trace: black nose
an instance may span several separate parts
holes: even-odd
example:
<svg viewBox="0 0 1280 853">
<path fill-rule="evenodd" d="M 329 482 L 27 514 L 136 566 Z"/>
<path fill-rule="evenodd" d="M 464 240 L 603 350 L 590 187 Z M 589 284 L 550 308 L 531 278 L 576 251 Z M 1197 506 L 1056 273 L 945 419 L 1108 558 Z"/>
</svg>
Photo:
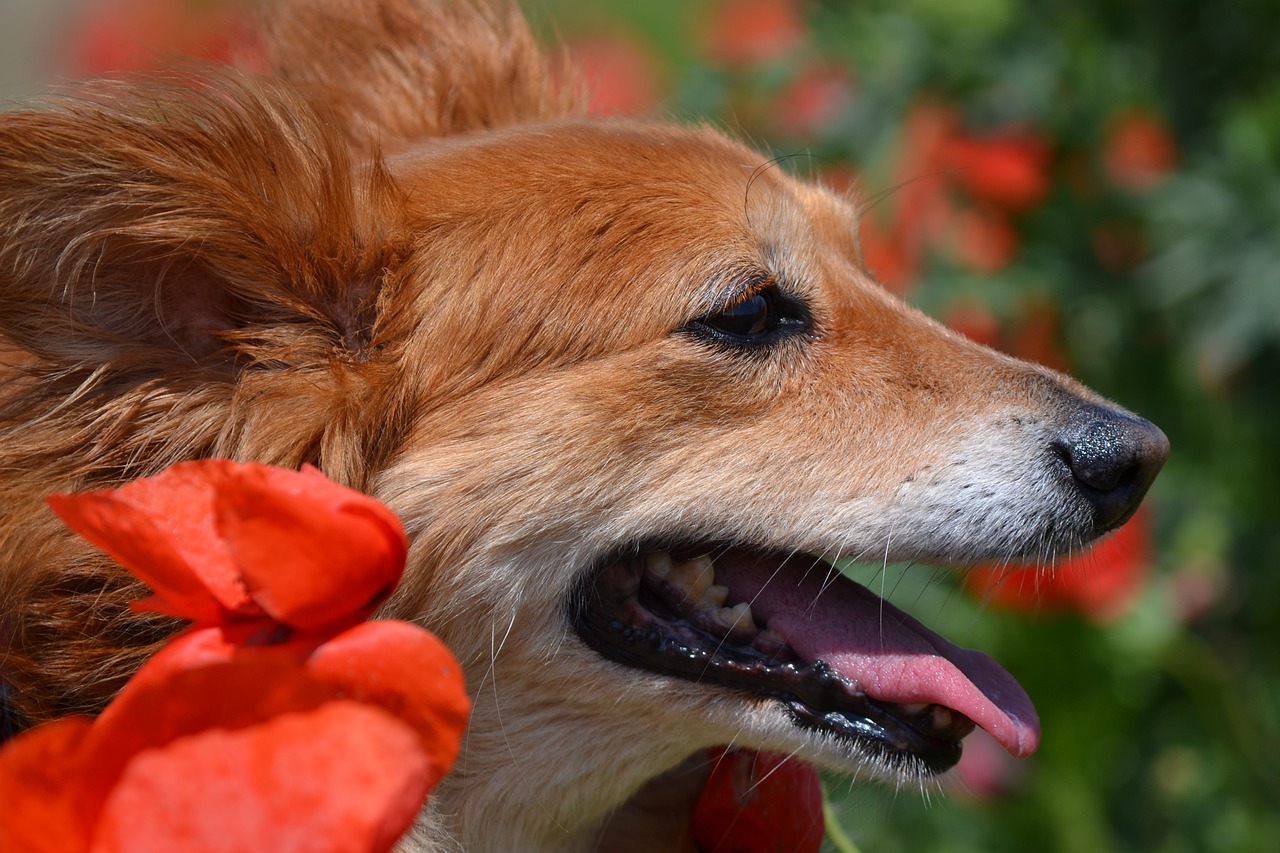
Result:
<svg viewBox="0 0 1280 853">
<path fill-rule="evenodd" d="M 1169 450 L 1169 441 L 1160 429 L 1148 421 L 1127 412 L 1086 404 L 1075 411 L 1054 447 L 1070 470 L 1081 493 L 1094 508 L 1094 532 L 1100 533 L 1116 528 L 1131 517 L 1166 460 Z"/>
</svg>

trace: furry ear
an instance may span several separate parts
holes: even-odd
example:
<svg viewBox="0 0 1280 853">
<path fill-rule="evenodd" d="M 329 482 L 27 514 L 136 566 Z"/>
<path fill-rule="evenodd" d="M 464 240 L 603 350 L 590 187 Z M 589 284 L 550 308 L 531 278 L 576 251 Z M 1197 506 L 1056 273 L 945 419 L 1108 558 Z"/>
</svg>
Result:
<svg viewBox="0 0 1280 853">
<path fill-rule="evenodd" d="M 334 110 L 357 150 L 368 150 L 371 145 L 390 147 L 408 141 L 528 122 L 576 116 L 585 112 L 584 90 L 565 55 L 545 57 L 521 13 L 507 0 L 289 0 L 280 4 L 269 25 L 269 61 L 274 73 Z"/>
<path fill-rule="evenodd" d="M 259 362 L 292 363 L 291 352 L 319 347 L 359 353 L 368 342 L 381 280 L 395 262 L 396 242 L 383 228 L 393 189 L 377 163 L 355 170 L 344 141 L 318 112 L 280 88 L 229 74 L 165 84 L 102 83 L 46 111 L 0 113 L 0 334 L 8 345 L 51 365 L 133 361 L 229 366 Z"/>
<path fill-rule="evenodd" d="M 382 145 L 574 113 L 576 89 L 567 65 L 546 62 L 520 14 L 504 0 L 286 0 L 266 27 L 265 54 L 278 79 L 255 79 L 228 72 L 156 82 L 98 83 L 46 111 L 0 113 L 0 351 L 24 351 L 50 367 L 96 363 L 239 365 L 264 362 L 287 364 L 337 348 L 360 355 L 369 343 L 382 282 L 402 252 L 391 228 L 394 190 L 376 155 Z"/>
</svg>

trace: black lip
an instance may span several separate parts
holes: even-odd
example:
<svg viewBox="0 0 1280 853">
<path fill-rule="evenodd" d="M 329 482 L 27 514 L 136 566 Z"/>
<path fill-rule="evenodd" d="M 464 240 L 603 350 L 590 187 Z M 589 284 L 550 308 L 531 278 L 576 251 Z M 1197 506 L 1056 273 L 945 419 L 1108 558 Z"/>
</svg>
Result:
<svg viewBox="0 0 1280 853">
<path fill-rule="evenodd" d="M 688 680 L 742 691 L 756 698 L 776 699 L 786 707 L 797 725 L 853 742 L 865 752 L 894 768 L 918 767 L 921 776 L 942 773 L 957 764 L 962 752 L 961 740 L 925 732 L 913 725 L 902 706 L 879 702 L 858 691 L 822 661 L 783 660 L 750 647 L 739 646 L 713 636 L 669 613 L 649 625 L 632 625 L 627 616 L 637 597 L 638 578 L 624 560 L 611 562 L 588 575 L 572 600 L 571 621 L 582 640 L 605 658 L 635 668 Z"/>
</svg>

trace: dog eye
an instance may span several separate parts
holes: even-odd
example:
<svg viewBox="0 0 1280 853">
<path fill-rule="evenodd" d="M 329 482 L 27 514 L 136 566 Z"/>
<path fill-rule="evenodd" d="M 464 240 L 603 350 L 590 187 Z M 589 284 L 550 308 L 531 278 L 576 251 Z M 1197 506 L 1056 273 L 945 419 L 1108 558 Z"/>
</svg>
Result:
<svg viewBox="0 0 1280 853">
<path fill-rule="evenodd" d="M 722 343 L 752 345 L 769 343 L 782 334 L 801 330 L 808 325 L 807 313 L 801 303 L 783 293 L 777 286 L 772 284 L 755 292 L 715 314 L 700 318 L 689 325 L 691 330 Z"/>
<path fill-rule="evenodd" d="M 758 336 L 768 331 L 774 318 L 772 302 L 764 292 L 758 292 L 715 315 L 701 321 L 721 333 L 744 338 Z"/>
</svg>

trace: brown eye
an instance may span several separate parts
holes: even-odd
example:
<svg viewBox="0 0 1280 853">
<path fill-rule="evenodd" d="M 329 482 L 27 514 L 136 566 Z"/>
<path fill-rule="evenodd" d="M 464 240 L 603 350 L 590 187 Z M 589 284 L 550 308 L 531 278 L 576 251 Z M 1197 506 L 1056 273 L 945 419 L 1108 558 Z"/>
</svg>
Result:
<svg viewBox="0 0 1280 853">
<path fill-rule="evenodd" d="M 810 325 L 809 314 L 803 303 L 786 294 L 776 285 L 770 284 L 714 314 L 699 319 L 689 324 L 687 329 L 721 344 L 752 347 L 767 345 L 783 336 L 806 331 Z"/>
<path fill-rule="evenodd" d="M 770 301 L 763 292 L 759 292 L 713 316 L 702 321 L 708 326 L 723 334 L 744 338 L 762 335 L 769 330 L 773 314 Z"/>
</svg>

